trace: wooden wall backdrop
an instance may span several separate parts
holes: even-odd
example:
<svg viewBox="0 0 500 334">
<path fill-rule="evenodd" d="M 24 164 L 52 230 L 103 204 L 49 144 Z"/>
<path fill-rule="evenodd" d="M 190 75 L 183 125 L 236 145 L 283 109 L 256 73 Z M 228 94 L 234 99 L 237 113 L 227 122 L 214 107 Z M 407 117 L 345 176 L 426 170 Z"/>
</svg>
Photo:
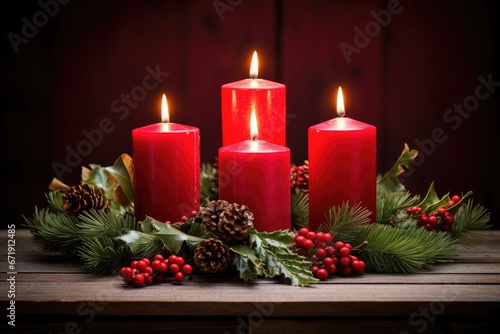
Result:
<svg viewBox="0 0 500 334">
<path fill-rule="evenodd" d="M 95 163 L 110 165 L 123 152 L 131 154 L 131 129 L 159 121 L 159 103 L 162 92 L 168 94 L 172 121 L 199 127 L 201 131 L 201 160 L 213 162 L 221 142 L 220 85 L 247 77 L 252 51 L 259 51 L 260 77 L 287 85 L 287 145 L 291 148 L 293 162 L 300 163 L 307 158 L 307 127 L 335 116 L 334 93 L 340 84 L 344 89 L 348 116 L 377 126 L 378 168 L 381 173 L 389 169 L 406 143 L 421 151 L 419 163 L 406 177 L 407 188 L 416 193 L 424 193 L 433 180 L 440 193 L 473 190 L 475 199 L 492 210 L 494 222 L 498 228 L 500 177 L 498 167 L 500 73 L 499 65 L 500 8 L 496 1 L 367 1 L 231 0 L 67 1 L 43 0 L 4 3 L 1 13 L 2 38 L 1 85 L 2 144 L 1 163 L 3 168 L 1 205 L 2 224 L 23 222 L 21 215 L 31 215 L 35 205 L 44 206 L 46 186 L 56 174 L 51 166 L 55 161 L 69 168 L 62 176 L 63 181 L 72 185 L 79 180 L 80 168 L 68 166 L 67 147 L 74 149 L 85 139 L 84 131 L 98 128 L 103 119 L 109 119 L 110 129 L 81 161 L 80 166 Z M 157 87 L 140 94 L 147 68 L 160 70 Z M 475 100 L 479 77 L 492 81 L 489 92 L 484 87 L 478 92 L 489 97 Z M 472 103 L 461 117 L 446 111 L 462 103 Z M 342 42 L 358 48 L 348 62 L 340 47 Z M 366 27 L 371 28 L 369 40 L 356 40 L 356 27 L 365 32 Z M 373 14 L 389 8 L 392 16 L 382 16 L 383 26 L 376 22 Z M 39 24 L 36 34 L 23 28 L 27 21 L 32 23 L 35 18 Z M 26 37 L 23 33 L 33 35 L 13 47 L 12 36 Z M 132 93 L 141 100 L 127 103 L 124 98 Z M 41 3 L 49 4 L 46 24 Z M 432 139 L 432 133 L 440 130 L 438 141 Z"/>
</svg>

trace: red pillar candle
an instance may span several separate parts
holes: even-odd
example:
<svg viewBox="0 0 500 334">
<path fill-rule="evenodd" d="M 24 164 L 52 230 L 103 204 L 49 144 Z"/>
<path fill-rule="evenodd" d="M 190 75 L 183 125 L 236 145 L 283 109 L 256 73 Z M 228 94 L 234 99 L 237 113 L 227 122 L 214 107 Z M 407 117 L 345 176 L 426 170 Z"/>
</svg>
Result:
<svg viewBox="0 0 500 334">
<path fill-rule="evenodd" d="M 163 95 L 162 108 L 162 122 L 132 130 L 134 169 L 134 205 L 135 215 L 138 220 L 143 220 L 146 215 L 161 221 L 177 221 L 184 215 L 189 217 L 193 210 L 198 211 L 200 203 L 200 156 L 199 152 L 200 136 L 198 128 L 180 124 L 170 123 L 168 117 L 168 109 L 165 95 Z"/>
<path fill-rule="evenodd" d="M 310 127 L 308 131 L 309 187 L 309 227 L 315 231 L 325 219 L 331 207 L 339 206 L 348 201 L 351 207 L 358 203 L 372 212 L 371 220 L 375 220 L 376 204 L 376 130 L 374 126 L 345 117 L 342 92 L 339 87 L 337 110 L 341 116 Z"/>
<path fill-rule="evenodd" d="M 241 142 L 250 138 L 249 123 L 251 111 L 256 110 L 256 115 L 259 120 L 259 139 L 283 146 L 286 146 L 286 86 L 282 84 L 267 80 L 257 78 L 258 72 L 257 53 L 254 51 L 250 73 L 250 78 L 226 84 L 221 87 L 222 132 L 222 145 L 225 146 Z"/>
<path fill-rule="evenodd" d="M 219 198 L 229 202 L 247 206 L 254 215 L 254 227 L 259 231 L 289 230 L 291 225 L 290 161 L 290 152 L 289 148 L 258 139 L 256 133 L 256 123 L 254 113 L 252 113 L 253 124 L 252 139 L 247 140 L 220 148 L 218 153 L 219 163 Z"/>
</svg>

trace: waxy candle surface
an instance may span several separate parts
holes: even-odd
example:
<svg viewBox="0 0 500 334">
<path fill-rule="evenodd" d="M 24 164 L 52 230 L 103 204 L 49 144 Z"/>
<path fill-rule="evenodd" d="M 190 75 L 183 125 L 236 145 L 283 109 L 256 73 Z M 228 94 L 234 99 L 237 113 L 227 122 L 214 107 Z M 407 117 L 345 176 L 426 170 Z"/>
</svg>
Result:
<svg viewBox="0 0 500 334">
<path fill-rule="evenodd" d="M 254 227 L 259 231 L 265 231 L 269 232 L 280 229 L 289 230 L 291 225 L 290 150 L 286 147 L 260 140 L 247 140 L 242 142 L 219 148 L 219 192 L 220 198 L 229 202 L 247 206 L 254 215 Z"/>
<path fill-rule="evenodd" d="M 223 146 L 234 144 L 246 140 L 250 138 L 249 125 L 251 112 L 254 111 L 259 121 L 259 139 L 263 140 L 283 146 L 286 146 L 286 86 L 280 83 L 257 78 L 258 70 L 257 55 L 255 51 L 250 72 L 251 78 L 238 81 L 226 84 L 221 87 L 222 133 L 222 138 Z"/>
<path fill-rule="evenodd" d="M 133 143 L 135 208 L 136 219 L 144 220 L 146 215 L 161 221 L 177 221 L 184 215 L 189 217 L 192 211 L 198 211 L 200 203 L 200 156 L 199 152 L 200 140 L 199 128 L 173 123 L 158 123 L 132 130 Z"/>
<path fill-rule="evenodd" d="M 351 207 L 358 203 L 372 211 L 371 220 L 375 220 L 376 204 L 376 130 L 374 126 L 345 117 L 338 117 L 310 127 L 308 133 L 309 177 L 309 227 L 314 230 L 325 220 L 325 215 L 332 206 L 339 206 L 348 201 Z"/>
</svg>

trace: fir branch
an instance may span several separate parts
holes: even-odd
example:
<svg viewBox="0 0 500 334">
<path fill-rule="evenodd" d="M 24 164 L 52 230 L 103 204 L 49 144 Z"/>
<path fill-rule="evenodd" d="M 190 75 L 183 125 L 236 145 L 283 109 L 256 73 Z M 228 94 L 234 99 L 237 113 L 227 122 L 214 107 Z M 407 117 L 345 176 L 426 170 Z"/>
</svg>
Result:
<svg viewBox="0 0 500 334">
<path fill-rule="evenodd" d="M 78 252 L 79 257 L 83 262 L 83 266 L 87 272 L 95 274 L 116 274 L 120 268 L 128 264 L 132 255 L 124 242 L 115 238 L 105 237 L 97 239 L 87 239 Z"/>
<path fill-rule="evenodd" d="M 382 194 L 377 197 L 376 218 L 376 223 L 388 223 L 391 221 L 399 221 L 401 217 L 401 212 L 406 208 L 415 205 L 420 201 L 419 196 L 412 196 L 409 192 L 405 191 L 400 191 L 396 192 L 393 192 Z"/>
<path fill-rule="evenodd" d="M 371 213 L 370 211 L 363 207 L 358 203 L 352 207 L 350 207 L 348 202 L 344 202 L 340 207 L 333 207 L 329 210 L 326 223 L 323 223 L 319 228 L 320 231 L 327 232 L 331 233 L 334 237 L 337 237 L 337 234 L 342 231 L 347 227 L 348 230 L 350 226 L 357 226 L 364 225 L 369 223 L 369 217 Z M 347 240 L 351 238 L 347 238 Z"/>
<path fill-rule="evenodd" d="M 49 191 L 49 192 L 45 194 L 49 208 L 54 212 L 61 213 L 66 213 L 66 212 L 63 208 L 63 192 L 60 190 L 56 190 L 52 191 Z"/>
<path fill-rule="evenodd" d="M 366 262 L 368 270 L 383 273 L 417 274 L 429 269 L 434 265 L 439 263 L 452 262 L 458 255 L 458 250 L 456 241 L 447 233 L 439 232 L 430 232 L 424 229 L 417 228 L 404 230 L 393 228 L 387 225 L 373 224 L 373 225 L 360 227 L 358 235 L 351 242 L 354 244 L 360 244 L 368 240 L 368 246 L 361 250 L 358 257 Z"/>
<path fill-rule="evenodd" d="M 48 252 L 55 252 L 65 254 L 76 254 L 77 248 L 81 245 L 80 230 L 77 225 L 78 221 L 76 217 L 70 216 L 65 213 L 54 212 L 49 208 L 44 208 L 39 210 L 35 206 L 35 212 L 31 218 L 27 218 L 23 216 L 25 222 L 24 226 L 28 227 L 34 237 L 35 242 L 39 245 L 42 250 Z"/>
<path fill-rule="evenodd" d="M 291 211 L 292 227 L 297 230 L 303 227 L 308 227 L 309 223 L 309 199 L 308 194 L 302 191 L 297 187 L 292 190 L 291 199 Z"/>
<path fill-rule="evenodd" d="M 452 224 L 451 235 L 462 245 L 466 247 L 474 247 L 481 239 L 482 236 L 472 231 L 479 230 L 484 230 L 489 228 L 492 226 L 488 224 L 490 220 L 490 214 L 481 204 L 474 204 L 473 200 L 469 199 L 457 212 L 455 216 L 454 223 Z"/>
<path fill-rule="evenodd" d="M 216 177 L 217 169 L 212 166 L 212 164 L 206 163 L 201 164 L 200 177 L 200 183 L 201 203 L 206 204 L 210 201 L 216 199 L 218 194 L 216 185 L 214 184 L 214 180 Z"/>
<path fill-rule="evenodd" d="M 126 233 L 131 230 L 136 230 L 138 229 L 135 217 L 130 213 L 126 213 L 122 215 L 117 215 L 111 212 L 107 212 L 100 210 L 98 211 L 94 209 L 87 211 L 78 216 L 79 220 L 78 224 L 81 230 L 82 237 L 93 238 L 113 237 L 115 238 Z"/>
</svg>

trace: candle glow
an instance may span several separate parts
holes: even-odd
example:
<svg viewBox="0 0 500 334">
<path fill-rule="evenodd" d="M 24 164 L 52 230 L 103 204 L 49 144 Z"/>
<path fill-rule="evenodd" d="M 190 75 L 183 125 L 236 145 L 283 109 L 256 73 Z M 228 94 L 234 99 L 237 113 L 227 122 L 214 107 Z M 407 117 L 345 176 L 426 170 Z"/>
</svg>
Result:
<svg viewBox="0 0 500 334">
<path fill-rule="evenodd" d="M 250 70 L 250 76 L 253 80 L 254 79 L 258 77 L 258 60 L 257 51 L 254 51 L 252 58 Z"/>
<path fill-rule="evenodd" d="M 169 113 L 167 99 L 165 94 L 164 93 L 162 97 L 161 114 L 161 118 L 163 123 L 169 123 Z"/>
</svg>

